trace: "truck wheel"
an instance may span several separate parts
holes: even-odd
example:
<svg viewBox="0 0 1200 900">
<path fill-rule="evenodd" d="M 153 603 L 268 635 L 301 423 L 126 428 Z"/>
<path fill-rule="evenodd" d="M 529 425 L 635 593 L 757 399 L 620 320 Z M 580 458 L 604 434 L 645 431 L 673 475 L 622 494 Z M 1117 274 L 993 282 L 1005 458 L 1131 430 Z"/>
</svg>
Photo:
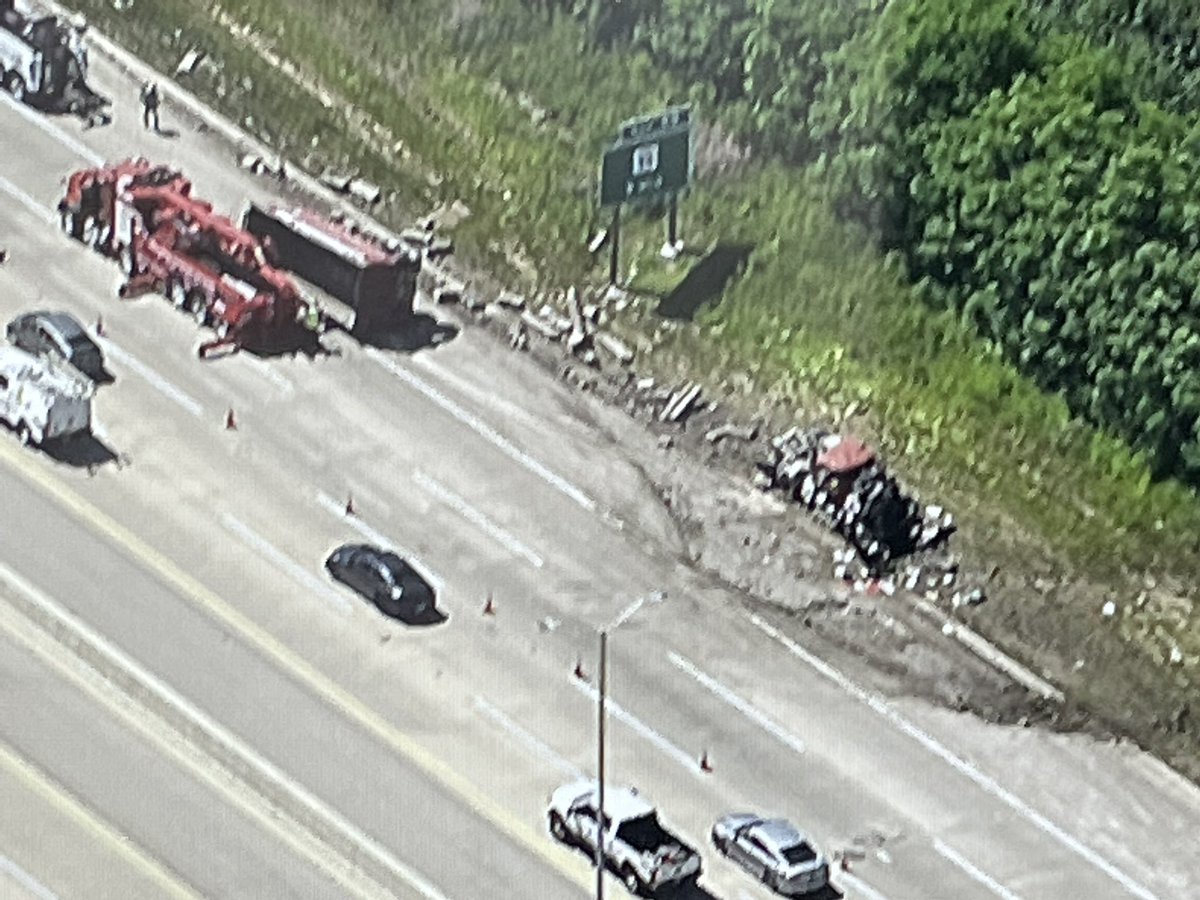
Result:
<svg viewBox="0 0 1200 900">
<path fill-rule="evenodd" d="M 22 445 L 28 447 L 34 444 L 32 432 L 29 426 L 26 422 L 22 421 L 18 428 L 18 439 Z"/>
<path fill-rule="evenodd" d="M 126 244 L 121 247 L 119 253 L 119 260 L 120 266 L 124 274 L 131 278 L 137 274 L 137 262 L 135 253 L 131 245 Z"/>
<path fill-rule="evenodd" d="M 173 306 L 178 309 L 185 310 L 187 306 L 187 291 L 182 282 L 176 279 L 170 279 L 167 285 L 167 294 Z"/>
<path fill-rule="evenodd" d="M 555 839 L 562 843 L 567 844 L 571 842 L 571 838 L 563 820 L 557 813 L 551 813 L 549 819 L 549 824 L 550 830 Z"/>
<path fill-rule="evenodd" d="M 84 217 L 78 225 L 78 239 L 90 246 L 95 247 L 97 242 L 97 237 L 99 230 L 99 225 L 94 216 Z"/>
<path fill-rule="evenodd" d="M 636 896 L 640 896 L 644 893 L 644 888 L 640 879 L 635 871 L 631 868 L 626 868 L 622 873 L 622 881 L 630 892 Z"/>
<path fill-rule="evenodd" d="M 5 88 L 16 101 L 20 102 L 24 102 L 26 95 L 26 85 L 22 77 L 15 73 L 10 73 L 5 80 L 4 84 Z"/>
<path fill-rule="evenodd" d="M 60 226 L 62 231 L 69 236 L 75 239 L 79 239 L 80 235 L 80 230 L 78 226 L 78 215 L 68 208 L 65 208 L 60 211 Z"/>
</svg>

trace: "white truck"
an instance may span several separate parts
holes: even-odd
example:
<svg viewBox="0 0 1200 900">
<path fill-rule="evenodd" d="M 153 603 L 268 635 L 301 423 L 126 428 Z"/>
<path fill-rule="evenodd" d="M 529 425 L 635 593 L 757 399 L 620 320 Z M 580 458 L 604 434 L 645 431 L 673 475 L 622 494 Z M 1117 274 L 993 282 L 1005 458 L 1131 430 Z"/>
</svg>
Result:
<svg viewBox="0 0 1200 900">
<path fill-rule="evenodd" d="M 651 895 L 666 887 L 679 887 L 695 881 L 701 873 L 701 859 L 697 852 L 663 827 L 653 806 L 633 788 L 606 788 L 604 799 L 605 813 L 604 850 L 606 863 L 635 895 Z M 595 858 L 598 828 L 598 785 L 584 781 L 565 785 L 557 789 L 550 798 L 548 816 L 551 833 L 561 842 L 580 847 Z"/>
<path fill-rule="evenodd" d="M 92 421 L 92 401 L 94 387 L 90 381 L 66 366 L 49 358 L 39 358 L 15 347 L 0 345 L 0 420 L 16 431 L 22 443 L 28 445 L 41 445 L 49 441 L 58 441 L 75 436 L 90 434 Z"/>
<path fill-rule="evenodd" d="M 30 16 L 12 0 L 0 0 L 0 83 L 17 101 L 31 101 L 51 105 L 70 105 L 91 94 L 86 85 L 88 62 L 82 26 L 66 23 L 53 16 Z"/>
</svg>

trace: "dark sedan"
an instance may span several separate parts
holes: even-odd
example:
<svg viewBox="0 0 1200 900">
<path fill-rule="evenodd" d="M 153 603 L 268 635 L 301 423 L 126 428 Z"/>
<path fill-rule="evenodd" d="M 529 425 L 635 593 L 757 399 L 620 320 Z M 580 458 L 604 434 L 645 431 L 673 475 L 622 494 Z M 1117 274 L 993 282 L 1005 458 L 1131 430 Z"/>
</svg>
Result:
<svg viewBox="0 0 1200 900">
<path fill-rule="evenodd" d="M 324 564 L 332 576 L 375 604 L 386 615 L 404 619 L 424 620 L 437 617 L 435 592 L 432 586 L 407 562 L 396 553 L 366 544 L 346 544 L 334 550 Z"/>
<path fill-rule="evenodd" d="M 54 355 L 64 360 L 93 380 L 101 380 L 104 375 L 104 365 L 101 350 L 72 316 L 63 312 L 37 311 L 16 316 L 7 326 L 7 338 L 13 345 L 35 355 Z"/>
</svg>

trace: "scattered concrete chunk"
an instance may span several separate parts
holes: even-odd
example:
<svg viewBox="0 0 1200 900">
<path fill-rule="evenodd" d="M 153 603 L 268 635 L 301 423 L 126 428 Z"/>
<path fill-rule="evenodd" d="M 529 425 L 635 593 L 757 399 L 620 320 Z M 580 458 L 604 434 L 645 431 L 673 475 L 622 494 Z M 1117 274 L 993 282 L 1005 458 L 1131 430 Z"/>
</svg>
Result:
<svg viewBox="0 0 1200 900">
<path fill-rule="evenodd" d="M 435 287 L 433 294 L 435 302 L 439 304 L 445 304 L 462 302 L 465 290 L 465 285 L 460 282 L 447 281 Z"/>
<path fill-rule="evenodd" d="M 365 180 L 353 177 L 345 188 L 350 195 L 370 206 L 376 205 L 382 200 L 383 192 L 379 186 Z"/>
<path fill-rule="evenodd" d="M 193 48 L 187 51 L 179 61 L 175 69 L 175 75 L 179 75 L 192 74 L 203 60 L 206 55 L 204 51 Z"/>
<path fill-rule="evenodd" d="M 715 443 L 725 438 L 736 438 L 746 441 L 753 440 L 757 435 L 757 429 L 752 426 L 738 426 L 731 424 L 726 424 L 712 429 L 704 436 L 709 443 Z"/>
<path fill-rule="evenodd" d="M 691 410 L 700 396 L 702 388 L 699 384 L 693 383 L 674 394 L 660 415 L 660 421 L 667 422 L 676 422 L 686 416 Z"/>
<path fill-rule="evenodd" d="M 344 173 L 340 173 L 327 169 L 318 176 L 318 181 L 324 185 L 339 193 L 348 193 L 353 177 Z"/>
<path fill-rule="evenodd" d="M 519 319 L 529 328 L 546 338 L 553 341 L 557 341 L 561 337 L 561 333 L 555 326 L 541 318 L 528 312 L 522 312 Z"/>
<path fill-rule="evenodd" d="M 502 306 L 517 310 L 523 310 L 526 306 L 526 301 L 524 297 L 513 292 L 507 291 L 503 291 L 496 299 L 496 303 Z"/>
<path fill-rule="evenodd" d="M 607 333 L 600 332 L 595 335 L 596 344 L 608 352 L 622 364 L 628 364 L 634 359 L 634 351 L 616 337 Z M 649 379 L 650 387 L 653 387 L 653 379 Z M 638 381 L 639 389 L 642 382 Z"/>
</svg>

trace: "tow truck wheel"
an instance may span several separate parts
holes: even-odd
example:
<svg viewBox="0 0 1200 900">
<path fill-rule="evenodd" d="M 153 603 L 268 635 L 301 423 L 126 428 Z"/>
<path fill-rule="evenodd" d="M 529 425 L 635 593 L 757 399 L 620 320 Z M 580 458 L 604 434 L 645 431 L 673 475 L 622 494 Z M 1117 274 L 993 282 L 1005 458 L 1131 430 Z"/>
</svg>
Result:
<svg viewBox="0 0 1200 900">
<path fill-rule="evenodd" d="M 549 820 L 550 830 L 555 839 L 565 844 L 570 842 L 570 836 L 561 817 L 556 813 L 551 813 Z"/>
<path fill-rule="evenodd" d="M 209 319 L 207 305 L 203 296 L 197 293 L 193 301 L 192 311 L 193 317 L 197 324 L 203 326 L 207 325 Z"/>
<path fill-rule="evenodd" d="M 173 306 L 178 309 L 182 310 L 186 309 L 188 300 L 187 295 L 187 290 L 181 281 L 172 279 L 168 283 L 168 296 Z"/>
<path fill-rule="evenodd" d="M 66 207 L 59 212 L 60 229 L 67 235 L 74 237 L 76 233 L 76 214 Z"/>
<path fill-rule="evenodd" d="M 626 868 L 622 874 L 622 881 L 630 892 L 636 896 L 641 896 L 643 892 L 643 886 L 636 872 L 631 868 Z"/>
<path fill-rule="evenodd" d="M 127 244 L 122 246 L 119 252 L 119 260 L 122 271 L 130 278 L 137 274 L 136 265 L 136 259 L 133 248 Z"/>
<path fill-rule="evenodd" d="M 24 102 L 26 95 L 26 86 L 22 77 L 15 73 L 10 73 L 4 83 L 5 88 L 16 101 L 20 102 Z"/>
<path fill-rule="evenodd" d="M 90 246 L 96 246 L 99 229 L 98 223 L 94 217 L 89 216 L 83 219 L 78 229 L 79 239 L 84 243 Z"/>
</svg>

